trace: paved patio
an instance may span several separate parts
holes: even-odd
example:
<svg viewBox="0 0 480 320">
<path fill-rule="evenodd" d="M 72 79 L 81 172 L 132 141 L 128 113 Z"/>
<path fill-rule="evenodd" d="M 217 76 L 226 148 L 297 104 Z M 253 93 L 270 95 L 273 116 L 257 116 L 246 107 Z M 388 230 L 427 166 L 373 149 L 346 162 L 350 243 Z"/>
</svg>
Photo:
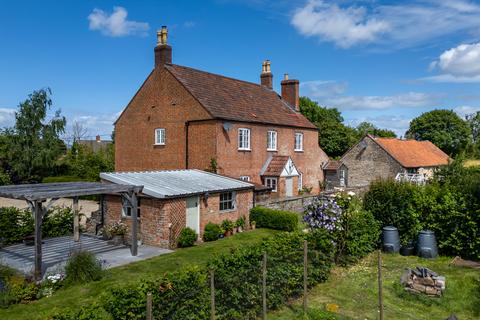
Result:
<svg viewBox="0 0 480 320">
<path fill-rule="evenodd" d="M 63 268 L 72 251 L 81 250 L 92 252 L 102 261 L 105 268 L 111 268 L 146 259 L 173 251 L 156 247 L 143 245 L 138 246 L 138 256 L 131 256 L 130 249 L 123 245 L 117 246 L 93 236 L 82 234 L 79 242 L 74 242 L 71 236 L 44 239 L 42 247 L 43 253 L 43 265 L 42 267 L 44 274 L 60 272 Z M 27 246 L 23 244 L 16 244 L 0 249 L 0 263 L 4 264 L 20 271 L 26 274 L 32 274 L 34 269 L 34 246 Z"/>
</svg>

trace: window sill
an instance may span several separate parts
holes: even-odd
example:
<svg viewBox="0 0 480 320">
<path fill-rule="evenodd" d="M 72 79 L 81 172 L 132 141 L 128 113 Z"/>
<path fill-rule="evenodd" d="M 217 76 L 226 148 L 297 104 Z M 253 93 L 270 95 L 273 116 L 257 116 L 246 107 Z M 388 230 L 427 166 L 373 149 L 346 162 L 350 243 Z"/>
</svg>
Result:
<svg viewBox="0 0 480 320">
<path fill-rule="evenodd" d="M 165 143 L 161 144 L 153 144 L 153 146 L 165 146 Z"/>
<path fill-rule="evenodd" d="M 219 213 L 230 213 L 238 210 L 235 208 L 232 209 L 224 210 L 219 210 Z"/>
<path fill-rule="evenodd" d="M 239 148 L 236 150 L 240 151 L 251 152 L 251 149 L 243 149 Z"/>
<path fill-rule="evenodd" d="M 305 151 L 302 149 L 295 149 L 294 152 L 298 152 L 302 153 Z"/>
<path fill-rule="evenodd" d="M 267 149 L 268 152 L 276 152 L 279 150 L 275 149 Z"/>
</svg>

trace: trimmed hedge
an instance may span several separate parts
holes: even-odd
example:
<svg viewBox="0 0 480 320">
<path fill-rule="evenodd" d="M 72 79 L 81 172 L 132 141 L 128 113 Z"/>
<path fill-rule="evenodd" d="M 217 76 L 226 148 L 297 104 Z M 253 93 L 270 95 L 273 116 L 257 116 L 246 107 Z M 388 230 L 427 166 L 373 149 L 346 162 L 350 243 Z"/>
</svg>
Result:
<svg viewBox="0 0 480 320">
<path fill-rule="evenodd" d="M 177 243 L 178 247 L 182 248 L 189 247 L 193 246 L 194 244 L 197 239 L 197 235 L 194 230 L 188 227 L 184 227 L 181 231 L 180 235 L 177 241 Z"/>
<path fill-rule="evenodd" d="M 102 298 L 96 313 L 105 314 L 114 319 L 146 319 L 146 294 L 152 292 L 153 310 L 153 318 L 158 319 L 185 320 L 210 319 L 210 288 L 209 269 L 213 269 L 215 273 L 216 319 L 255 319 L 262 309 L 261 265 L 263 252 L 267 252 L 267 305 L 269 309 L 274 309 L 282 305 L 289 299 L 301 295 L 303 288 L 303 244 L 305 239 L 309 242 L 308 269 L 308 285 L 312 286 L 327 279 L 332 265 L 333 245 L 328 234 L 323 229 L 306 234 L 301 232 L 281 233 L 265 240 L 260 244 L 245 247 L 220 256 L 210 261 L 207 267 L 188 267 L 177 272 L 164 274 L 155 279 L 150 279 L 131 284 L 118 284 L 108 290 Z M 56 314 L 53 319 L 66 320 L 75 319 L 76 315 L 88 314 L 90 306 L 85 306 L 79 311 L 64 310 Z"/>
<path fill-rule="evenodd" d="M 220 236 L 223 232 L 220 226 L 217 224 L 210 222 L 205 225 L 203 237 L 204 241 L 214 241 L 218 240 Z"/>
<path fill-rule="evenodd" d="M 257 227 L 273 229 L 287 231 L 294 231 L 298 229 L 299 217 L 297 213 L 286 211 L 276 210 L 268 208 L 262 207 L 255 207 L 250 210 L 250 222 L 255 221 Z"/>
</svg>

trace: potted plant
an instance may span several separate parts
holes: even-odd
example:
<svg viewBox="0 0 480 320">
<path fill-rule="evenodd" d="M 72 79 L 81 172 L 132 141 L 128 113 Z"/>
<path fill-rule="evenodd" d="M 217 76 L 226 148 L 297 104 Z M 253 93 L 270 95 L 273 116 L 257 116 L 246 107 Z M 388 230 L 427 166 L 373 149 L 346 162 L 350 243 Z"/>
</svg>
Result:
<svg viewBox="0 0 480 320">
<path fill-rule="evenodd" d="M 250 224 L 252 230 L 255 230 L 256 226 L 256 222 L 255 221 L 251 221 Z"/>
<path fill-rule="evenodd" d="M 116 222 L 115 222 L 109 227 L 108 232 L 111 237 L 112 237 L 112 241 L 114 245 L 120 245 L 124 243 L 124 236 L 127 232 L 127 227 L 123 222 L 119 221 L 118 221 Z"/>
<path fill-rule="evenodd" d="M 238 218 L 235 223 L 235 226 L 237 230 L 239 233 L 243 232 L 243 230 L 245 226 L 245 217 L 241 216 L 243 217 Z"/>
<path fill-rule="evenodd" d="M 224 235 L 227 237 L 232 235 L 232 233 L 234 226 L 233 222 L 227 219 L 225 219 L 224 221 L 223 219 L 221 226 L 224 231 Z"/>
</svg>

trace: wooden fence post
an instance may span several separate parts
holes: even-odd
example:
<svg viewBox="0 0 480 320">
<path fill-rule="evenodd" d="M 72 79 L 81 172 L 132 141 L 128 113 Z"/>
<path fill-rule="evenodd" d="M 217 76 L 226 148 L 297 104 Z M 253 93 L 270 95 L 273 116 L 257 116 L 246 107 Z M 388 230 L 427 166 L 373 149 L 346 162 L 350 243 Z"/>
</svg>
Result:
<svg viewBox="0 0 480 320">
<path fill-rule="evenodd" d="M 304 262 L 303 260 L 304 266 L 304 284 L 303 305 L 304 316 L 306 316 L 307 312 L 307 302 L 308 282 L 308 272 L 307 268 L 308 262 L 308 244 L 307 240 L 304 240 Z"/>
<path fill-rule="evenodd" d="M 211 299 L 211 320 L 215 320 L 215 295 L 214 276 L 214 269 L 210 269 L 210 281 Z"/>
<path fill-rule="evenodd" d="M 262 312 L 262 316 L 263 320 L 267 320 L 267 310 L 266 287 L 267 266 L 267 255 L 265 251 L 263 254 L 262 273 L 262 301 L 263 305 Z"/>
<path fill-rule="evenodd" d="M 147 310 L 146 315 L 146 319 L 149 320 L 153 320 L 152 307 L 152 295 L 151 293 L 147 293 L 147 301 L 146 308 Z"/>
<path fill-rule="evenodd" d="M 378 297 L 379 301 L 378 302 L 379 304 L 380 320 L 384 320 L 384 312 L 383 299 L 382 270 L 382 263 L 381 250 L 378 250 Z"/>
</svg>

